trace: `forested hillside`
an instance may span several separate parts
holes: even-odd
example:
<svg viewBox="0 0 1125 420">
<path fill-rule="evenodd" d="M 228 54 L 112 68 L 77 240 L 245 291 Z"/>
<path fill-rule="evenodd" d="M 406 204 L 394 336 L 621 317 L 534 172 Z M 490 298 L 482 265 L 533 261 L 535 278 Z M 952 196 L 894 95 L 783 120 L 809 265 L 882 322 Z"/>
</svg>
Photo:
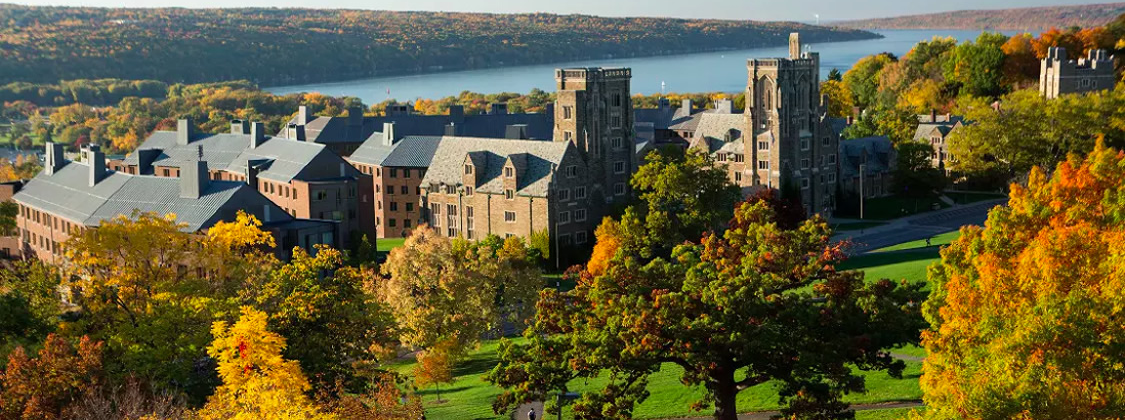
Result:
<svg viewBox="0 0 1125 420">
<path fill-rule="evenodd" d="M 993 10 L 967 10 L 939 13 L 859 20 L 840 22 L 836 24 L 843 27 L 869 29 L 928 29 L 1001 30 L 1038 31 L 1053 28 L 1067 28 L 1075 26 L 1086 28 L 1104 25 L 1125 12 L 1125 3 L 1058 6 Z"/>
<path fill-rule="evenodd" d="M 346 79 L 382 75 L 548 62 L 630 55 L 657 55 L 696 51 L 783 45 L 789 33 L 798 30 L 810 43 L 871 38 L 878 35 L 858 30 L 826 28 L 794 23 L 654 18 L 607 18 L 579 15 L 527 14 L 494 14 L 295 9 L 122 9 L 63 7 L 40 7 L 0 4 L 0 84 L 16 81 L 55 82 L 62 80 L 110 78 L 172 82 L 202 82 L 246 79 L 265 86 Z"/>
</svg>

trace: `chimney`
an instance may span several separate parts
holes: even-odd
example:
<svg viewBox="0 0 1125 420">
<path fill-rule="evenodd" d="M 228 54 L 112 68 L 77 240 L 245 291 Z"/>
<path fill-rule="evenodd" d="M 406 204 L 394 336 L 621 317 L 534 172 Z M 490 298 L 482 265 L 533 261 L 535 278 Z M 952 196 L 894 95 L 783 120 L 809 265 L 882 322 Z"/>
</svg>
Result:
<svg viewBox="0 0 1125 420">
<path fill-rule="evenodd" d="M 298 112 L 296 124 L 300 125 L 307 125 L 308 121 L 308 114 L 306 106 L 303 105 L 298 107 Z"/>
<path fill-rule="evenodd" d="M 263 205 L 263 223 L 268 223 L 272 222 L 272 213 L 271 215 L 272 206 L 268 204 L 264 204 L 266 205 Z"/>
<path fill-rule="evenodd" d="M 733 102 L 729 99 L 722 99 L 715 101 L 714 105 L 717 113 L 724 114 L 733 114 Z"/>
<path fill-rule="evenodd" d="M 684 116 L 690 116 L 692 112 L 692 103 L 691 99 L 683 99 L 681 102 L 681 109 L 685 112 Z"/>
<path fill-rule="evenodd" d="M 162 151 L 158 149 L 141 149 L 136 151 L 138 158 L 138 167 L 137 174 L 151 174 L 153 170 L 153 162 L 158 158 Z"/>
<path fill-rule="evenodd" d="M 946 112 L 945 117 L 946 122 L 952 122 L 952 115 L 951 113 L 947 113 Z"/>
<path fill-rule="evenodd" d="M 256 190 L 258 189 L 258 175 L 262 169 L 258 166 L 265 162 L 265 160 L 259 159 L 248 159 L 246 163 L 245 183 Z"/>
<path fill-rule="evenodd" d="M 507 108 L 507 103 L 491 103 L 490 108 L 489 115 L 504 115 L 508 113 Z"/>
<path fill-rule="evenodd" d="M 183 146 L 188 144 L 194 136 L 194 127 L 190 117 L 184 117 L 186 118 L 179 119 L 177 125 L 177 144 Z"/>
<path fill-rule="evenodd" d="M 43 170 L 49 175 L 52 175 L 60 170 L 66 163 L 62 144 L 47 142 L 46 144 L 45 157 L 45 166 Z"/>
<path fill-rule="evenodd" d="M 200 198 L 209 185 L 209 171 L 207 163 L 202 160 L 202 146 L 199 146 L 197 150 L 198 155 L 194 161 L 187 162 L 181 167 L 180 180 L 180 198 L 196 199 Z"/>
<path fill-rule="evenodd" d="M 790 34 L 789 41 L 789 51 L 790 59 L 795 60 L 801 58 L 801 46 L 799 37 L 799 33 L 794 32 Z"/>
<path fill-rule="evenodd" d="M 551 102 L 545 105 L 545 114 L 552 118 L 553 119 L 555 115 L 555 107 L 554 102 Z"/>
<path fill-rule="evenodd" d="M 363 108 L 359 107 L 350 107 L 348 110 L 348 115 L 347 120 L 349 126 L 362 126 L 363 122 Z"/>
<path fill-rule="evenodd" d="M 288 133 L 287 137 L 299 141 L 306 141 L 305 126 L 303 125 L 293 123 L 289 123 L 287 126 Z"/>
<path fill-rule="evenodd" d="M 464 107 L 461 105 L 450 105 L 448 109 L 448 114 L 451 121 L 458 122 L 462 121 L 464 116 Z"/>
<path fill-rule="evenodd" d="M 249 134 L 249 122 L 245 120 L 236 119 L 231 121 L 231 134 Z"/>
<path fill-rule="evenodd" d="M 525 140 L 528 139 L 527 132 L 527 124 L 515 124 L 513 125 L 507 125 L 505 132 L 505 138 L 510 139 L 521 139 Z"/>
<path fill-rule="evenodd" d="M 392 146 L 396 139 L 395 126 L 395 122 L 385 122 L 383 129 L 383 145 L 388 146 Z"/>
<path fill-rule="evenodd" d="M 937 110 L 935 109 L 931 109 L 930 122 L 933 123 L 937 123 L 938 121 L 938 117 Z"/>
<path fill-rule="evenodd" d="M 657 103 L 658 107 L 658 109 L 665 109 L 670 108 L 670 103 L 668 99 L 664 97 L 660 97 L 662 98 L 659 98 Z"/>
<path fill-rule="evenodd" d="M 263 122 L 252 122 L 250 125 L 250 148 L 257 148 L 260 144 L 264 142 L 265 138 L 265 130 Z"/>
<path fill-rule="evenodd" d="M 104 153 L 100 151 L 100 146 L 93 144 L 87 147 L 85 159 L 87 162 L 89 170 L 89 187 L 93 187 L 105 177 L 106 173 L 106 165 Z"/>
<path fill-rule="evenodd" d="M 846 118 L 846 125 L 849 126 L 853 124 L 854 122 L 854 116 L 850 115 L 849 114 Z"/>
<path fill-rule="evenodd" d="M 457 131 L 459 127 L 454 123 L 451 122 L 450 124 L 445 126 L 443 135 L 446 136 L 455 136 L 457 135 Z"/>
</svg>

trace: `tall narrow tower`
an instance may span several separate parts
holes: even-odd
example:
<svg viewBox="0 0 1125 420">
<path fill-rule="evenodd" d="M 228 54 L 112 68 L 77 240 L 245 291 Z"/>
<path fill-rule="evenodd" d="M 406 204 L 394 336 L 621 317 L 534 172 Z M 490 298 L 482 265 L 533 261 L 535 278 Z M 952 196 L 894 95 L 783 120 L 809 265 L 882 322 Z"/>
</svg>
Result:
<svg viewBox="0 0 1125 420">
<path fill-rule="evenodd" d="M 554 109 L 554 141 L 567 141 L 573 143 L 587 162 L 593 184 L 591 199 L 611 203 L 626 200 L 629 190 L 629 179 L 634 157 L 633 116 L 631 101 L 631 70 L 627 68 L 570 68 L 556 69 L 557 99 Z"/>
<path fill-rule="evenodd" d="M 748 164 L 750 175 L 743 178 L 748 187 L 767 187 L 779 189 L 783 195 L 799 197 L 807 213 L 823 212 L 832 208 L 835 189 L 835 156 L 838 142 L 825 125 L 824 105 L 819 94 L 819 53 L 803 52 L 798 33 L 792 33 L 789 39 L 789 58 L 751 59 L 747 61 L 748 75 L 745 116 L 750 135 L 744 143 L 744 155 L 752 160 Z"/>
</svg>

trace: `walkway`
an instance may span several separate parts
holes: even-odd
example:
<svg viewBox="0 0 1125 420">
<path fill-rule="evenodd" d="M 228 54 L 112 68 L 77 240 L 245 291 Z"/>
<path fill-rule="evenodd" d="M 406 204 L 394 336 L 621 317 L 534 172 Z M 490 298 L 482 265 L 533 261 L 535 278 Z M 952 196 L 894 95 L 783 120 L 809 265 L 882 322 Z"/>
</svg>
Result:
<svg viewBox="0 0 1125 420">
<path fill-rule="evenodd" d="M 833 240 L 850 240 L 853 244 L 849 251 L 853 256 L 893 245 L 927 238 L 938 234 L 956 230 L 965 225 L 982 225 L 987 218 L 988 211 L 995 206 L 1005 204 L 1007 199 L 998 199 L 963 205 L 957 205 L 950 208 L 892 220 L 888 224 L 856 231 L 845 231 L 834 235 Z"/>
</svg>

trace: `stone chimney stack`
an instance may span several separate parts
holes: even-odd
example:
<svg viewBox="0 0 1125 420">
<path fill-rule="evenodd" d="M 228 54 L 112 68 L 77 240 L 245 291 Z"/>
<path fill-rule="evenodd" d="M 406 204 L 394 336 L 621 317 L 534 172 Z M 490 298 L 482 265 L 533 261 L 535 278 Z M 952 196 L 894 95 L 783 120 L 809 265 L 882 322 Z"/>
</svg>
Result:
<svg viewBox="0 0 1125 420">
<path fill-rule="evenodd" d="M 392 146 L 395 142 L 396 138 L 395 127 L 395 122 L 385 122 L 383 129 L 383 145 L 388 146 Z"/>
<path fill-rule="evenodd" d="M 45 166 L 43 170 L 49 175 L 52 175 L 60 170 L 66 163 L 62 144 L 47 142 L 45 149 Z"/>
<path fill-rule="evenodd" d="M 231 121 L 231 134 L 249 134 L 249 122 L 245 120 L 236 119 Z"/>
<path fill-rule="evenodd" d="M 789 41 L 789 53 L 790 59 L 795 60 L 801 58 L 801 45 L 799 37 L 799 33 L 794 32 L 790 34 Z"/>
<path fill-rule="evenodd" d="M 937 110 L 935 109 L 931 109 L 930 122 L 933 123 L 937 123 L 938 121 L 938 117 Z"/>
<path fill-rule="evenodd" d="M 197 148 L 197 156 L 193 161 L 187 162 L 181 167 L 180 182 L 180 198 L 196 199 L 200 198 L 206 190 L 209 185 L 210 176 L 207 162 L 202 160 L 202 145 Z"/>
<path fill-rule="evenodd" d="M 287 137 L 294 140 L 301 141 L 306 141 L 305 126 L 303 125 L 293 123 L 289 123 L 287 127 Z"/>
<path fill-rule="evenodd" d="M 464 107 L 461 105 L 450 105 L 448 109 L 448 114 L 451 121 L 455 122 L 459 122 L 463 121 L 464 113 Z"/>
<path fill-rule="evenodd" d="M 87 147 L 85 159 L 87 162 L 89 170 L 89 187 L 93 187 L 105 177 L 106 173 L 106 167 L 105 156 L 98 145 L 94 144 Z"/>
<path fill-rule="evenodd" d="M 250 126 L 250 148 L 257 148 L 265 139 L 265 130 L 263 122 L 253 122 Z"/>
<path fill-rule="evenodd" d="M 491 103 L 489 113 L 491 115 L 503 115 L 508 114 L 507 103 Z"/>
<path fill-rule="evenodd" d="M 303 106 L 299 106 L 298 111 L 297 119 L 296 123 L 299 125 L 307 125 L 308 121 L 308 117 L 307 106 L 301 105 Z"/>
<path fill-rule="evenodd" d="M 443 135 L 446 136 L 455 136 L 457 135 L 458 127 L 455 123 L 451 122 L 450 124 L 445 126 Z"/>
<path fill-rule="evenodd" d="M 177 144 L 183 146 L 189 144 L 194 135 L 194 126 L 190 117 L 184 117 L 186 118 L 179 119 L 177 123 Z"/>
<path fill-rule="evenodd" d="M 691 99 L 683 99 L 681 102 L 681 108 L 684 112 L 685 117 L 686 116 L 690 116 L 692 112 L 692 103 Z"/>
</svg>

